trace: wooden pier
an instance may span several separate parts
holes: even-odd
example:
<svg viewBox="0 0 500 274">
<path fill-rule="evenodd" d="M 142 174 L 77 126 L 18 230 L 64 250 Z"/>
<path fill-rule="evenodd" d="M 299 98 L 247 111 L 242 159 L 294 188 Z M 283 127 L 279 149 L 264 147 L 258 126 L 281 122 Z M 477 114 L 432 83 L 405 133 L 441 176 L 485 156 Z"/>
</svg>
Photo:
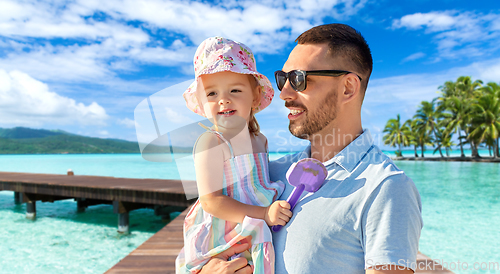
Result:
<svg viewBox="0 0 500 274">
<path fill-rule="evenodd" d="M 119 214 L 119 232 L 128 233 L 128 212 L 140 208 L 155 208 L 156 214 L 168 216 L 171 211 L 179 211 L 191 205 L 195 201 L 186 199 L 185 191 L 180 180 L 139 179 L 135 179 L 95 176 L 83 176 L 23 173 L 0 172 L 0 190 L 15 191 L 14 198 L 17 203 L 27 203 L 27 218 L 36 218 L 36 201 L 49 202 L 74 198 L 77 202 L 77 210 L 84 211 L 86 207 L 98 204 L 113 204 L 115 213 Z M 188 192 L 196 193 L 196 182 L 186 182 Z"/>
<path fill-rule="evenodd" d="M 180 250 L 183 246 L 183 226 L 184 220 L 190 208 L 186 208 L 178 217 L 173 220 L 158 232 L 123 259 L 117 264 L 107 271 L 106 274 L 129 273 L 140 273 L 144 274 L 161 273 L 175 273 L 175 260 Z"/>
</svg>

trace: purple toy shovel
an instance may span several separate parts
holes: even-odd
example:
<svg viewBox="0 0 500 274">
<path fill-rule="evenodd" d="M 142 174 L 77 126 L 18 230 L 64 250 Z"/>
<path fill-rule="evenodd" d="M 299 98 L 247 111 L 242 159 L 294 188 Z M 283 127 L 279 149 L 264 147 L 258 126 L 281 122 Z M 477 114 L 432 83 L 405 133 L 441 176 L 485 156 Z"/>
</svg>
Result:
<svg viewBox="0 0 500 274">
<path fill-rule="evenodd" d="M 328 172 L 324 166 L 320 161 L 313 158 L 305 158 L 291 165 L 286 175 L 288 182 L 295 187 L 293 191 L 287 200 L 290 205 L 292 210 L 300 197 L 304 190 L 310 192 L 316 192 L 322 185 L 326 177 Z M 277 232 L 283 227 L 280 225 L 276 225 L 272 227 L 273 232 Z"/>
</svg>

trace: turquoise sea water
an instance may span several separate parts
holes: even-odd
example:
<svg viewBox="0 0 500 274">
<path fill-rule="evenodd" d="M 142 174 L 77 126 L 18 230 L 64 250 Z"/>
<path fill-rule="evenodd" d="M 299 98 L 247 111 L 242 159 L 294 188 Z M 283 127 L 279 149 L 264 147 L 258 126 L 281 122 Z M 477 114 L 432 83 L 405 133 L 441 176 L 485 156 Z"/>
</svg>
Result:
<svg viewBox="0 0 500 274">
<path fill-rule="evenodd" d="M 150 210 L 144 209 L 130 212 L 130 235 L 117 234 L 117 216 L 109 205 L 89 207 L 85 213 L 76 213 L 76 204 L 72 199 L 50 203 L 37 202 L 37 221 L 32 221 L 25 219 L 25 205 L 14 205 L 13 192 L 1 191 L 0 199 L 0 273 L 103 273 L 164 226 L 164 222 Z M 462 270 L 467 262 L 469 268 L 487 266 L 488 262 L 500 263 L 500 231 L 500 165 L 496 163 L 440 162 L 424 162 L 396 161 L 397 165 L 413 179 L 422 197 L 424 225 L 420 242 L 420 251 L 452 269 L 456 273 L 468 273 L 479 272 Z M 143 160 L 140 155 L 132 154 L 115 155 L 0 155 L 0 171 L 64 174 L 70 168 L 78 175 L 93 175 L 136 178 L 179 178 L 176 165 L 172 163 L 154 163 Z M 499 270 L 483 270 L 479 273 L 498 273 Z M 184 162 L 187 166 L 192 159 L 187 154 Z M 271 154 L 270 159 L 277 159 L 279 155 Z"/>
<path fill-rule="evenodd" d="M 415 183 L 422 198 L 424 226 L 420 240 L 420 251 L 435 260 L 439 261 L 456 273 L 500 273 L 500 165 L 496 163 L 448 162 L 401 161 L 395 162 Z M 475 266 L 482 269 L 473 270 Z M 467 265 L 469 270 L 463 270 Z"/>
</svg>

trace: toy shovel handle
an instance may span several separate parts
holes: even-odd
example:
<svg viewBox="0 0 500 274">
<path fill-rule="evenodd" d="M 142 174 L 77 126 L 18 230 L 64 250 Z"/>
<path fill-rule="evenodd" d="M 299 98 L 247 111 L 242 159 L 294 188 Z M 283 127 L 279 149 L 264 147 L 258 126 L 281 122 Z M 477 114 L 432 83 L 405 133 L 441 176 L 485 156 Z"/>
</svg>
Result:
<svg viewBox="0 0 500 274">
<path fill-rule="evenodd" d="M 305 185 L 303 184 L 299 184 L 301 185 L 296 186 L 293 191 L 289 198 L 288 197 L 287 201 L 290 205 L 290 210 L 293 210 L 294 207 L 304 190 L 305 189 Z M 274 232 L 278 232 L 283 227 L 280 225 L 276 225 L 272 227 L 272 231 Z"/>
</svg>

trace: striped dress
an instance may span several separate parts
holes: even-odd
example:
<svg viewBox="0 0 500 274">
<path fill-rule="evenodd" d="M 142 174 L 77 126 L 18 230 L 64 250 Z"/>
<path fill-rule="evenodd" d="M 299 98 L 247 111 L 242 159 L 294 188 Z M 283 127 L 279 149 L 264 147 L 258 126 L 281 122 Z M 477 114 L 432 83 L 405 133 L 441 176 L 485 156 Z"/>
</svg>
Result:
<svg viewBox="0 0 500 274">
<path fill-rule="evenodd" d="M 254 273 L 263 274 L 274 273 L 274 251 L 271 232 L 265 221 L 261 219 L 256 219 L 246 216 L 242 223 L 234 223 L 217 218 L 204 211 L 198 199 L 187 215 L 184 224 L 184 246 L 176 260 L 176 273 L 198 273 L 212 256 L 219 254 L 238 242 L 245 242 L 244 238 L 251 235 L 252 239 L 250 252 L 245 252 L 239 256 L 245 256 L 254 269 Z M 239 155 L 234 156 L 230 143 L 218 132 L 214 130 L 210 130 L 228 145 L 231 153 L 231 158 L 224 162 L 223 194 L 243 203 L 260 206 L 268 206 L 280 196 L 284 189 L 284 185 L 281 181 L 271 182 L 269 178 L 268 163 L 268 152 Z"/>
</svg>

